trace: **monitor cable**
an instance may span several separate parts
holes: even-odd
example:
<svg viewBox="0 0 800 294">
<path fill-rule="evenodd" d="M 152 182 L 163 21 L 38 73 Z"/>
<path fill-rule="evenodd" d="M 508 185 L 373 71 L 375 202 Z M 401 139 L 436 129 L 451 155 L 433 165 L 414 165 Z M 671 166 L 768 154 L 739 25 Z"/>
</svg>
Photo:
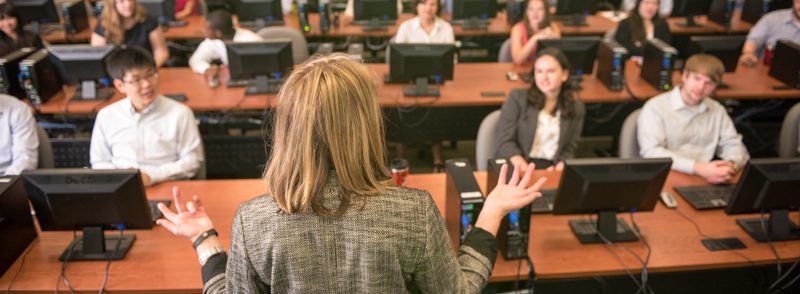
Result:
<svg viewBox="0 0 800 294">
<path fill-rule="evenodd" d="M 767 292 L 770 293 L 778 293 L 783 290 L 787 288 L 794 283 L 799 279 L 800 279 L 800 275 L 791 280 L 787 285 L 778 289 L 775 289 L 778 285 L 782 281 L 788 277 L 794 270 L 800 262 L 800 260 L 796 261 L 789 267 L 785 273 L 782 273 L 782 265 L 781 260 L 775 247 L 772 241 L 769 236 L 765 222 L 765 210 L 762 210 L 760 220 L 761 227 L 768 242 L 771 250 L 776 257 L 777 261 L 778 278 L 768 287 Z"/>
<path fill-rule="evenodd" d="M 62 280 L 66 285 L 71 293 L 75 293 L 75 291 L 66 275 L 66 270 L 70 259 L 74 251 L 74 247 L 78 244 L 71 243 L 68 249 L 63 262 L 60 270 L 60 274 L 57 280 L 56 287 L 54 293 L 58 294 L 60 286 Z M 77 239 L 77 230 L 73 229 L 73 240 Z"/>
<path fill-rule="evenodd" d="M 117 255 L 121 244 L 123 240 L 123 233 L 125 229 L 125 226 L 121 224 L 116 225 L 119 232 L 119 238 L 117 242 L 116 246 L 112 254 L 108 255 L 108 260 L 105 267 L 105 272 L 103 281 L 100 289 L 98 293 L 102 294 L 105 289 L 108 279 L 109 275 L 110 267 L 113 257 Z"/>
<path fill-rule="evenodd" d="M 623 269 L 640 290 L 641 286 L 640 280 L 636 279 L 636 278 L 628 267 L 617 253 L 613 251 L 611 247 L 614 247 L 615 244 L 608 239 L 598 230 L 597 233 L 599 237 L 607 246 L 603 246 L 607 251 L 612 254 L 612 256 L 623 268 Z M 593 220 L 590 214 L 588 218 L 593 221 Z M 623 248 L 623 246 L 617 246 Z M 638 256 L 637 257 L 638 260 Z"/>
<path fill-rule="evenodd" d="M 647 267 L 649 264 L 652 252 L 652 249 L 644 236 L 641 232 L 635 220 L 634 215 L 635 209 L 630 209 L 630 218 L 634 234 L 642 241 L 647 251 L 645 260 L 642 264 L 642 271 L 641 275 L 642 287 L 635 293 L 648 293 L 648 283 L 647 285 L 648 277 L 648 272 Z"/>
<path fill-rule="evenodd" d="M 8 294 L 10 293 L 12 286 L 14 282 L 20 273 L 25 263 L 26 258 L 31 249 L 30 245 L 24 252 L 21 259 L 20 265 L 16 272 L 12 278 L 9 282 L 8 286 L 6 289 L 5 293 Z"/>
</svg>

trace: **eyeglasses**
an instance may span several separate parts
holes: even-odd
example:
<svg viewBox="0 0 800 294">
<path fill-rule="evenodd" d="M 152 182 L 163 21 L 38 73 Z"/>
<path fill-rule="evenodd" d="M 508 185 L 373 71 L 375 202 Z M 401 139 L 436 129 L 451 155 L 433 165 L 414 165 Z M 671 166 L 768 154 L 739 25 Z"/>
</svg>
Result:
<svg viewBox="0 0 800 294">
<path fill-rule="evenodd" d="M 142 77 L 135 76 L 129 80 L 123 80 L 123 82 L 129 85 L 137 87 L 142 85 L 142 82 L 146 81 L 151 83 L 158 79 L 158 73 L 155 73 L 155 72 Z"/>
</svg>

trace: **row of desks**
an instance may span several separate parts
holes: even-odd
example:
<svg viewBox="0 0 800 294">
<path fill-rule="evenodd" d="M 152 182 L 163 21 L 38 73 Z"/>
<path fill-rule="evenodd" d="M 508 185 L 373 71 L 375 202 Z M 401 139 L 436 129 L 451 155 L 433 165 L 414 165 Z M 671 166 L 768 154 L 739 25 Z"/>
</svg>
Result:
<svg viewBox="0 0 800 294">
<path fill-rule="evenodd" d="M 767 244 L 757 243 L 735 224 L 736 217 L 726 215 L 722 210 L 697 211 L 677 196 L 678 204 L 675 211 L 659 203 L 653 212 L 638 213 L 637 223 L 652 248 L 652 256 L 647 270 L 653 274 L 686 272 L 732 268 L 775 263 L 776 259 Z M 160 226 L 153 229 L 127 232 L 137 234 L 137 240 L 125 259 L 111 264 L 107 290 L 111 292 L 199 292 L 202 286 L 196 255 L 186 240 L 173 236 Z M 595 245 L 581 245 L 570 231 L 567 221 L 582 216 L 558 216 L 546 214 L 532 215 L 528 251 L 534 264 L 539 283 L 551 280 L 619 276 L 624 275 L 627 268 L 638 274 L 642 267 L 633 257 L 615 246 Z M 230 241 L 230 230 L 234 213 L 240 203 L 264 193 L 263 182 L 257 179 L 245 180 L 216 180 L 168 182 L 147 189 L 147 197 L 151 199 L 165 199 L 170 197 L 170 189 L 174 186 L 180 187 L 185 195 L 197 194 L 203 197 L 207 212 L 214 222 L 226 247 Z M 0 289 L 8 289 L 11 278 L 16 276 L 10 291 L 53 292 L 62 266 L 57 258 L 73 237 L 71 232 L 42 232 L 33 243 L 23 261 L 19 258 L 0 280 Z M 103 280 L 105 261 L 71 262 L 65 273 L 77 291 L 97 291 Z M 440 174 L 409 175 L 408 186 L 429 191 L 441 212 L 445 212 L 445 174 Z M 710 252 L 700 242 L 704 235 L 716 238 L 737 237 L 748 247 L 743 250 Z M 490 282 L 514 281 L 518 273 L 518 261 L 506 261 L 502 256 L 498 256 Z M 702 179 L 679 173 L 671 172 L 663 190 L 675 192 L 673 186 L 706 184 Z M 774 243 L 778 253 L 786 263 L 800 258 L 800 241 Z M 549 177 L 545 189 L 558 187 L 560 175 L 556 172 L 537 171 L 536 175 Z M 642 242 L 621 244 L 627 249 L 643 257 L 646 249 Z M 486 173 L 478 172 L 475 177 L 485 190 Z M 458 222 L 458 216 L 444 215 L 447 222 Z M 678 211 L 697 222 L 698 228 L 681 216 Z M 519 273 L 525 279 L 529 270 L 523 265 Z M 792 213 L 791 218 L 797 223 L 798 213 Z M 458 236 L 451 233 L 451 240 L 456 240 Z"/>
<path fill-rule="evenodd" d="M 519 66 L 503 63 L 464 63 L 455 65 L 454 80 L 441 85 L 441 98 L 407 98 L 402 95 L 404 84 L 383 84 L 383 76 L 390 71 L 387 64 L 367 64 L 374 73 L 380 101 L 383 107 L 423 106 L 440 107 L 462 107 L 498 106 L 502 104 L 510 90 L 517 88 L 524 88 L 529 85 L 522 81 L 509 81 L 506 77 L 507 71 L 528 72 L 530 67 Z M 244 88 L 229 88 L 223 85 L 216 88 L 209 88 L 203 76 L 193 73 L 189 68 L 164 68 L 159 70 L 159 92 L 164 94 L 175 93 L 187 94 L 188 100 L 184 103 L 197 112 L 228 110 L 261 110 L 275 106 L 275 95 L 264 95 L 244 96 Z M 800 89 L 777 90 L 772 88 L 783 84 L 768 76 L 768 68 L 760 64 L 753 68 L 739 66 L 736 72 L 724 74 L 723 80 L 731 88 L 717 90 L 716 97 L 723 99 L 791 99 L 800 98 Z M 648 99 L 661 92 L 639 77 L 641 67 L 630 60 L 626 65 L 627 91 L 611 91 L 593 75 L 585 77 L 581 84 L 583 89 L 575 94 L 585 103 L 617 103 Z M 109 101 L 72 101 L 68 99 L 75 91 L 75 87 L 65 87 L 64 91 L 53 97 L 46 103 L 37 108 L 38 112 L 44 114 L 62 114 L 91 115 L 109 104 L 124 97 L 119 93 Z M 483 96 L 482 92 L 504 92 L 502 96 Z M 676 71 L 674 75 L 674 84 L 680 84 L 680 74 Z"/>
<path fill-rule="evenodd" d="M 354 36 L 391 37 L 395 35 L 401 23 L 406 20 L 413 18 L 414 14 L 401 14 L 394 25 L 388 27 L 386 31 L 375 31 L 367 32 L 357 25 L 341 23 L 337 26 L 333 26 L 328 32 L 322 33 L 319 26 L 319 14 L 311 13 L 309 17 L 310 32 L 304 34 L 307 38 L 326 37 L 342 38 Z M 673 34 L 683 35 L 723 34 L 732 33 L 742 34 L 749 32 L 752 25 L 735 17 L 730 26 L 725 26 L 709 21 L 702 15 L 698 20 L 702 27 L 685 27 L 677 24 L 685 21 L 685 18 L 670 18 L 668 22 Z M 587 26 L 580 27 L 570 26 L 565 26 L 560 22 L 556 22 L 564 35 L 601 35 L 616 27 L 616 22 L 608 18 L 598 15 L 587 16 Z M 204 17 L 200 16 L 192 16 L 186 19 L 187 25 L 183 27 L 176 27 L 168 28 L 164 33 L 167 40 L 196 40 L 203 39 Z M 458 25 L 453 26 L 456 37 L 479 36 L 506 36 L 510 34 L 511 26 L 507 23 L 506 12 L 499 12 L 496 18 L 491 20 L 486 30 L 464 30 Z M 87 43 L 91 35 L 96 21 L 93 17 L 90 21 L 90 29 L 69 36 L 63 31 L 58 31 L 42 36 L 47 41 L 53 43 Z M 301 30 L 297 15 L 288 15 L 283 18 L 286 26 Z"/>
</svg>

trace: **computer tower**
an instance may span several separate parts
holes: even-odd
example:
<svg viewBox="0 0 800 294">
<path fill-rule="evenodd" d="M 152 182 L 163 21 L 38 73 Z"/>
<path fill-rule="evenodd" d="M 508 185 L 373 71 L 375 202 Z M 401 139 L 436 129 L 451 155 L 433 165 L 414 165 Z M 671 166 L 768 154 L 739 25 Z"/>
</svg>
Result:
<svg viewBox="0 0 800 294">
<path fill-rule="evenodd" d="M 473 173 L 472 167 L 467 159 L 462 158 L 460 159 L 450 159 L 445 162 L 445 167 L 447 175 L 445 209 L 447 218 L 446 221 L 449 234 L 458 233 L 459 241 L 463 241 L 469 231 L 474 225 L 481 211 L 484 201 L 483 193 L 481 192 Z"/>
<path fill-rule="evenodd" d="M 531 205 L 526 205 L 520 210 L 511 212 L 503 220 L 497 234 L 499 245 L 499 250 L 506 260 L 523 259 L 528 255 L 528 244 L 530 233 Z M 513 166 L 510 161 L 504 158 L 495 158 L 489 160 L 487 167 L 487 193 L 491 193 L 498 183 L 500 171 L 503 164 L 509 164 L 506 181 L 509 180 L 513 171 Z"/>
<path fill-rule="evenodd" d="M 678 50 L 659 39 L 655 38 L 648 41 L 645 47 L 642 66 L 641 64 L 641 77 L 658 90 L 665 91 L 672 89 L 672 71 L 674 60 L 678 55 Z"/>
<path fill-rule="evenodd" d="M 517 23 L 522 20 L 527 6 L 527 0 L 507 0 L 506 5 L 507 18 L 507 22 L 509 26 L 513 26 Z"/>
<path fill-rule="evenodd" d="M 83 31 L 89 28 L 89 19 L 86 4 L 84 0 L 75 1 L 62 3 L 62 13 L 65 31 L 68 34 L 75 34 Z"/>
<path fill-rule="evenodd" d="M 742 11 L 741 19 L 750 23 L 755 24 L 763 15 L 772 11 L 780 9 L 791 8 L 793 0 L 745 0 L 743 4 Z"/>
<path fill-rule="evenodd" d="M 22 87 L 25 91 L 32 104 L 39 105 L 46 103 L 52 97 L 62 90 L 62 82 L 56 68 L 49 58 L 47 49 L 42 49 L 32 54 L 20 62 L 20 67 L 19 81 Z"/>
<path fill-rule="evenodd" d="M 713 0 L 710 7 L 708 14 L 708 19 L 719 24 L 726 26 L 730 24 L 733 12 L 736 4 L 736 0 Z"/>
<path fill-rule="evenodd" d="M 773 54 L 772 63 L 768 75 L 786 84 L 787 86 L 795 88 L 800 88 L 800 44 L 787 40 L 779 40 L 776 44 Z"/>
<path fill-rule="evenodd" d="M 18 176 L 4 176 L 0 178 L 0 235 L 3 241 L 0 244 L 0 277 L 4 274 L 37 236 L 37 235 L 23 182 Z"/>
<path fill-rule="evenodd" d="M 19 64 L 21 61 L 32 53 L 36 51 L 36 49 L 32 47 L 24 47 L 8 54 L 0 58 L 0 92 L 6 94 L 22 99 L 26 97 L 26 93 L 19 83 Z"/>
<path fill-rule="evenodd" d="M 605 40 L 600 43 L 598 50 L 598 62 L 597 77 L 610 91 L 621 91 L 624 89 L 625 75 L 625 64 L 628 53 L 626 48 L 613 40 Z"/>
</svg>

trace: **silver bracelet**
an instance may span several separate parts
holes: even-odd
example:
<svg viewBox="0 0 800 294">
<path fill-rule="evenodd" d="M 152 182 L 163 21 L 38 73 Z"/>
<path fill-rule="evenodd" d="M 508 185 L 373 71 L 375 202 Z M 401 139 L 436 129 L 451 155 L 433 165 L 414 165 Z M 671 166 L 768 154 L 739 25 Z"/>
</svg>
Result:
<svg viewBox="0 0 800 294">
<path fill-rule="evenodd" d="M 198 259 L 200 266 L 204 266 L 207 261 L 213 256 L 221 253 L 225 253 L 225 249 L 220 246 L 216 246 L 205 250 L 198 255 Z"/>
</svg>

